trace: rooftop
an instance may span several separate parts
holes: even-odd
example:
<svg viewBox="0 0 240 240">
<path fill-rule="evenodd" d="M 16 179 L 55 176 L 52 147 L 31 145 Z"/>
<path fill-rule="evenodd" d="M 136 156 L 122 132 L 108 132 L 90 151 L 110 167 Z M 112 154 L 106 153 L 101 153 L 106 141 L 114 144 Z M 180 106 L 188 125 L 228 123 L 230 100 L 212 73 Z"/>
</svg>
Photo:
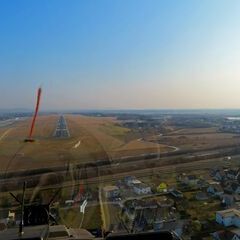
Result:
<svg viewBox="0 0 240 240">
<path fill-rule="evenodd" d="M 214 233 L 213 232 L 213 236 L 217 237 L 217 239 L 221 240 L 232 239 L 234 237 L 234 233 L 233 233 L 230 231 L 225 230 L 222 230 L 218 231 Z"/>
<path fill-rule="evenodd" d="M 103 191 L 107 192 L 110 191 L 115 191 L 120 189 L 118 187 L 113 185 L 110 185 L 108 186 L 103 187 Z"/>
<path fill-rule="evenodd" d="M 132 182 L 132 184 L 140 184 L 141 182 L 141 181 L 137 179 L 133 179 Z"/>
<path fill-rule="evenodd" d="M 208 187 L 211 187 L 215 189 L 215 191 L 219 192 L 223 192 L 223 190 L 220 184 L 212 184 Z"/>
<path fill-rule="evenodd" d="M 141 188 L 145 188 L 150 187 L 145 184 L 141 182 L 139 183 L 134 184 L 134 187 Z"/>
<path fill-rule="evenodd" d="M 236 209 L 226 209 L 228 210 L 217 211 L 216 214 L 218 214 L 222 216 L 223 217 L 231 217 L 235 216 L 240 217 L 240 211 Z"/>
<path fill-rule="evenodd" d="M 234 228 L 236 229 L 233 229 L 230 231 L 238 236 L 240 236 L 240 229 L 238 228 Z"/>
<path fill-rule="evenodd" d="M 194 175 L 189 175 L 187 176 L 188 180 L 196 180 L 198 178 Z"/>
<path fill-rule="evenodd" d="M 235 192 L 240 186 L 238 183 L 233 182 L 232 184 L 231 182 L 231 187 Z"/>
</svg>

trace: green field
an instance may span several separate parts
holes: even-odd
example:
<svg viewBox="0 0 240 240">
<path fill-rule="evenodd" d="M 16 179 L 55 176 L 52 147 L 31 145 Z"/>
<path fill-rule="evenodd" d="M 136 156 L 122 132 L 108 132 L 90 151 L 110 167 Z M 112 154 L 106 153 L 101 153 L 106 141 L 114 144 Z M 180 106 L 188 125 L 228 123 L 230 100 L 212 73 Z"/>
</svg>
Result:
<svg viewBox="0 0 240 240">
<path fill-rule="evenodd" d="M 102 226 L 101 214 L 99 205 L 94 206 L 86 207 L 84 216 L 82 215 L 84 214 L 79 212 L 79 207 L 74 208 L 70 208 L 60 209 L 59 212 L 60 220 L 62 224 L 66 224 L 66 226 L 75 228 L 79 228 L 81 223 L 81 221 L 82 223 L 82 228 L 88 229 L 92 229 L 101 228 Z M 82 217 L 83 219 L 83 223 L 82 221 Z"/>
</svg>

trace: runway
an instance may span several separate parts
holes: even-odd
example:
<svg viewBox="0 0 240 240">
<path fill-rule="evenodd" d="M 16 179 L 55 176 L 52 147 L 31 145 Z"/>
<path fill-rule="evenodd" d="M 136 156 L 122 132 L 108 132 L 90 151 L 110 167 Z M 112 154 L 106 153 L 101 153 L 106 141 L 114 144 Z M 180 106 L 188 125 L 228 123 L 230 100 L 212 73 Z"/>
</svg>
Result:
<svg viewBox="0 0 240 240">
<path fill-rule="evenodd" d="M 68 128 L 67 123 L 64 117 L 65 116 L 60 116 L 60 117 L 57 123 L 56 129 L 54 133 L 54 137 L 57 138 L 69 138 L 70 136 L 70 134 Z"/>
</svg>

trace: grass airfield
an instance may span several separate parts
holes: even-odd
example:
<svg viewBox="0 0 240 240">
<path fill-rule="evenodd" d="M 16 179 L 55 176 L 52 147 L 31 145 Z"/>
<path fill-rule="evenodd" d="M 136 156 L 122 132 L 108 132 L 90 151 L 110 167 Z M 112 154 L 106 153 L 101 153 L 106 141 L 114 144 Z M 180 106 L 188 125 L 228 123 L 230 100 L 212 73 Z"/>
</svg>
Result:
<svg viewBox="0 0 240 240">
<path fill-rule="evenodd" d="M 34 130 L 34 138 L 37 140 L 33 143 L 23 143 L 28 133 L 31 119 L 20 121 L 9 126 L 0 128 L 0 171 L 5 172 L 28 169 L 49 168 L 58 166 L 62 166 L 69 163 L 82 163 L 95 161 L 101 159 L 121 157 L 128 155 L 138 155 L 142 153 L 150 153 L 162 151 L 173 150 L 164 145 L 155 143 L 141 141 L 134 139 L 134 135 L 130 129 L 122 127 L 118 121 L 114 118 L 102 117 L 91 117 L 76 115 L 65 115 L 66 120 L 70 134 L 70 138 L 57 138 L 53 136 L 54 134 L 59 115 L 51 115 L 47 116 L 39 116 Z"/>
</svg>

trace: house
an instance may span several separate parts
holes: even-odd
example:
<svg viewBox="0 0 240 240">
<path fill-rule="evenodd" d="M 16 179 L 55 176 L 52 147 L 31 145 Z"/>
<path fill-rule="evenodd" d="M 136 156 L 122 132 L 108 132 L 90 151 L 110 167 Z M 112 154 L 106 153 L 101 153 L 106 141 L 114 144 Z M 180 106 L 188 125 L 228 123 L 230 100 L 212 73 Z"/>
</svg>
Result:
<svg viewBox="0 0 240 240">
<path fill-rule="evenodd" d="M 221 201 L 224 206 L 227 207 L 232 206 L 233 205 L 235 201 L 234 200 L 234 196 L 229 194 L 223 194 L 221 197 Z"/>
<path fill-rule="evenodd" d="M 215 232 L 212 234 L 211 234 L 213 238 L 213 239 L 218 240 L 240 240 L 239 232 L 238 231 L 240 230 L 236 229 L 232 229 L 234 230 L 222 230 Z"/>
<path fill-rule="evenodd" d="M 168 198 L 164 196 L 164 197 L 160 199 L 159 198 L 157 202 L 160 207 L 165 208 L 169 208 L 174 207 L 174 200 L 170 198 Z"/>
<path fill-rule="evenodd" d="M 212 167 L 214 168 L 210 169 L 210 176 L 213 177 L 215 177 L 213 176 L 217 173 L 216 172 L 220 170 L 218 167 Z"/>
<path fill-rule="evenodd" d="M 174 220 L 166 221 L 162 220 L 164 221 L 156 221 L 153 223 L 153 227 L 154 231 L 168 231 L 173 232 L 181 239 L 180 237 L 182 236 L 186 223 L 184 220 Z"/>
<path fill-rule="evenodd" d="M 183 193 L 178 190 L 174 189 L 169 192 L 175 197 L 178 198 L 183 198 Z"/>
<path fill-rule="evenodd" d="M 224 170 L 223 168 L 216 167 L 212 169 L 211 168 L 210 174 L 213 179 L 217 181 L 223 181 L 227 179 L 226 172 L 228 170 Z"/>
<path fill-rule="evenodd" d="M 173 199 L 169 199 L 165 197 L 160 197 L 160 201 L 155 199 L 153 200 L 147 199 L 143 200 L 137 199 L 126 201 L 123 204 L 125 210 L 122 213 L 122 220 L 129 219 L 124 224 L 132 228 L 134 225 L 134 229 L 138 231 L 139 230 L 143 231 L 147 227 L 151 229 L 159 230 L 163 228 L 166 223 L 170 225 L 176 222 L 176 213 L 173 209 L 174 203 Z"/>
<path fill-rule="evenodd" d="M 151 188 L 145 184 L 143 183 L 137 183 L 133 185 L 133 190 L 136 194 L 140 195 L 141 194 L 151 194 Z"/>
<path fill-rule="evenodd" d="M 162 183 L 161 182 L 157 188 L 157 191 L 158 193 L 167 192 L 167 184 L 163 182 Z"/>
<path fill-rule="evenodd" d="M 229 171 L 228 169 L 226 176 L 227 174 L 227 178 L 233 180 L 237 180 L 240 174 L 240 173 L 239 169 L 230 169 Z"/>
<path fill-rule="evenodd" d="M 234 226 L 239 228 L 240 226 L 240 211 L 236 209 L 226 209 L 228 210 L 217 211 L 216 214 L 216 222 L 226 227 Z"/>
<path fill-rule="evenodd" d="M 177 175 L 176 179 L 178 180 L 176 181 L 184 181 L 182 180 L 186 177 L 186 173 L 179 173 L 181 174 Z"/>
<path fill-rule="evenodd" d="M 230 184 L 225 188 L 227 192 L 238 194 L 240 194 L 240 185 L 239 184 L 235 182 L 230 182 L 232 183 L 228 183 Z"/>
<path fill-rule="evenodd" d="M 199 179 L 194 175 L 187 175 L 183 180 L 184 183 L 190 186 L 196 186 L 198 183 Z"/>
<path fill-rule="evenodd" d="M 142 182 L 139 180 L 134 176 L 128 176 L 124 178 L 125 185 L 126 184 L 128 187 L 132 187 L 134 184 L 138 184 Z"/>
<path fill-rule="evenodd" d="M 196 193 L 196 196 L 195 196 L 197 200 L 202 201 L 209 199 L 208 198 L 207 194 L 204 192 L 200 192 Z"/>
<path fill-rule="evenodd" d="M 240 229 L 236 228 L 235 228 L 230 231 L 233 233 L 234 233 L 234 238 L 231 240 L 240 240 Z"/>
<path fill-rule="evenodd" d="M 216 171 L 214 176 L 212 177 L 216 180 L 219 181 L 223 181 L 227 179 L 226 171 L 222 170 L 217 170 L 219 171 Z"/>
<path fill-rule="evenodd" d="M 238 194 L 234 194 L 233 197 L 234 197 L 234 201 L 237 203 L 239 203 L 240 201 L 240 196 Z"/>
<path fill-rule="evenodd" d="M 213 195 L 214 196 L 218 196 L 218 197 L 222 195 L 223 193 L 224 195 L 224 192 L 220 184 L 213 183 L 212 185 L 211 183 L 207 189 L 207 192 Z"/>
<path fill-rule="evenodd" d="M 139 200 L 135 199 L 136 200 L 132 200 L 124 202 L 124 207 L 125 211 L 123 212 L 122 213 L 123 219 L 129 219 L 124 223 L 130 227 L 134 227 L 133 226 L 137 229 L 139 229 L 143 230 L 144 227 L 151 222 L 155 220 L 160 213 L 158 215 L 158 210 L 159 206 L 156 201 L 152 200 L 152 201 Z"/>
<path fill-rule="evenodd" d="M 198 181 L 198 185 L 200 189 L 208 187 L 209 185 L 207 181 L 203 179 L 199 179 Z"/>
<path fill-rule="evenodd" d="M 119 187 L 115 186 L 107 186 L 103 187 L 103 192 L 105 197 L 109 199 L 112 198 L 114 198 L 119 197 L 120 193 L 120 191 Z"/>
<path fill-rule="evenodd" d="M 8 216 L 10 220 L 14 221 L 15 219 L 15 212 L 13 212 L 9 211 Z"/>
</svg>

